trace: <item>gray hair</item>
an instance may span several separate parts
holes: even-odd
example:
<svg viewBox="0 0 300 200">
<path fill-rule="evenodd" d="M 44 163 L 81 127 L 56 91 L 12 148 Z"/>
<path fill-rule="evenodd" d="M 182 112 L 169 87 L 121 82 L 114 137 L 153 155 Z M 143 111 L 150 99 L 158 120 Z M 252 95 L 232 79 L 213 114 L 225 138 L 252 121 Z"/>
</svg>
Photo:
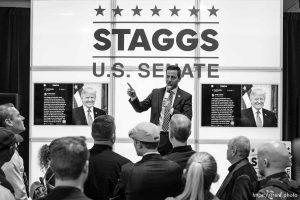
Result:
<svg viewBox="0 0 300 200">
<path fill-rule="evenodd" d="M 247 137 L 243 136 L 239 136 L 234 138 L 233 138 L 228 142 L 230 143 L 228 143 L 230 147 L 235 147 L 237 151 L 239 156 L 242 158 L 247 158 L 249 156 L 250 152 L 250 148 L 251 148 L 250 144 L 250 140 Z"/>
</svg>

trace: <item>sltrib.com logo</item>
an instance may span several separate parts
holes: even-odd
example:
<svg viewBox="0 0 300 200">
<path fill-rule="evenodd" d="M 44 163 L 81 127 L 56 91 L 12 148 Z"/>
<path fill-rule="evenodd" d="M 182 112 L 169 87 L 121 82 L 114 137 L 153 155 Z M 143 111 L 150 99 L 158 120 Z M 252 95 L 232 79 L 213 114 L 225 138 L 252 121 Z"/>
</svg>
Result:
<svg viewBox="0 0 300 200">
<path fill-rule="evenodd" d="M 133 17 L 140 18 L 136 21 L 129 21 L 119 20 L 107 21 L 101 20 L 101 17 L 114 15 L 114 19 L 122 17 L 122 13 L 126 10 L 118 5 L 110 10 L 100 5 L 95 9 L 97 18 L 100 20 L 92 22 L 97 25 L 94 35 L 95 42 L 92 46 L 98 51 L 97 55 L 93 55 L 93 59 L 101 59 L 105 58 L 118 59 L 134 59 L 138 60 L 147 59 L 193 59 L 198 62 L 202 59 L 218 60 L 219 56 L 210 56 L 219 48 L 219 43 L 216 37 L 218 33 L 214 28 L 220 23 L 217 21 L 199 21 L 200 9 L 193 4 L 190 9 L 182 9 L 175 5 L 168 9 L 162 9 L 157 5 L 153 5 L 152 9 L 144 9 L 138 5 L 131 9 L 127 8 L 127 12 L 131 12 Z M 216 62 L 212 63 L 187 63 L 183 66 L 182 75 L 188 75 L 194 77 L 192 70 L 194 67 L 197 71 L 197 77 L 201 78 L 201 70 L 207 66 L 208 78 L 219 78 L 217 74 L 219 65 Z M 138 66 L 139 71 L 138 75 L 144 78 L 150 76 L 150 71 L 153 71 L 153 77 L 164 77 L 156 72 L 161 71 L 161 67 L 177 63 L 153 63 L 151 67 L 147 62 L 141 62 Z M 124 66 L 120 61 L 112 64 L 111 70 L 114 77 L 123 77 L 124 75 Z M 93 74 L 98 77 L 102 77 L 105 73 L 105 64 L 103 61 L 98 67 L 96 62 L 93 62 Z M 162 12 L 167 12 L 171 18 L 176 17 L 179 19 L 181 15 L 189 15 L 191 20 L 185 21 L 172 20 L 166 21 L 161 16 Z M 141 28 L 141 29 L 130 28 L 140 23 L 151 26 L 151 24 L 159 24 L 162 28 L 155 30 Z M 217 14 L 219 10 L 213 5 L 207 10 L 207 14 L 210 19 L 216 20 L 218 16 Z M 126 28 L 113 28 L 110 30 L 103 27 L 103 24 L 127 24 Z M 182 24 L 183 28 L 175 31 L 170 28 L 165 28 L 166 25 L 171 25 L 173 24 Z M 205 24 L 205 28 L 199 28 L 196 30 L 189 28 L 184 28 L 184 25 L 189 25 L 192 24 L 201 26 Z M 199 49 L 199 55 L 188 56 L 184 56 L 184 52 L 195 51 Z M 115 55 L 103 55 L 103 52 L 110 52 L 114 41 Z M 174 48 L 176 48 L 177 55 L 167 53 Z M 141 56 L 134 51 L 142 51 L 146 53 Z M 123 52 L 120 56 L 117 52 Z M 156 18 L 151 22 L 151 18 Z M 209 56 L 204 56 L 207 52 Z M 115 38 L 113 42 L 112 39 Z"/>
</svg>

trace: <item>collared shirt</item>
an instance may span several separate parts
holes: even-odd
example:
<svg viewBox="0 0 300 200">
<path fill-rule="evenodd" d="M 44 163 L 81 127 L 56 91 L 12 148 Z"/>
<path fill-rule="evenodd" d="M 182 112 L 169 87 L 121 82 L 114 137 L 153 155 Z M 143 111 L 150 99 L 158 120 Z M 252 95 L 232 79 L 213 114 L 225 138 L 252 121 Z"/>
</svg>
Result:
<svg viewBox="0 0 300 200">
<path fill-rule="evenodd" d="M 249 160 L 246 158 L 244 158 L 235 163 L 231 165 L 228 169 L 229 172 L 233 171 L 237 164 L 241 162 L 241 161 L 246 159 Z"/>
<path fill-rule="evenodd" d="M 164 116 L 165 111 L 165 107 L 163 105 L 161 111 L 160 115 L 159 122 L 158 128 L 159 126 L 160 131 L 162 131 L 162 127 Z M 173 106 L 175 99 L 178 89 L 178 86 L 170 91 L 174 92 L 173 93 L 173 97 L 171 105 L 173 107 Z M 162 99 L 168 98 L 170 94 L 171 93 L 167 92 L 167 88 L 165 91 L 164 98 Z M 174 113 L 173 112 L 173 108 L 170 110 L 170 114 Z"/>
<path fill-rule="evenodd" d="M 252 106 L 253 116 L 254 116 L 256 123 L 257 121 L 257 111 L 259 111 L 259 115 L 261 119 L 262 125 L 263 127 L 263 114 L 262 109 L 258 110 L 253 107 Z"/>
<path fill-rule="evenodd" d="M 151 152 L 148 152 L 143 155 L 143 157 L 150 154 L 159 154 L 160 156 L 159 152 L 155 151 Z"/>
<path fill-rule="evenodd" d="M 24 183 L 23 177 L 24 169 L 23 160 L 19 154 L 17 150 L 16 150 L 10 161 L 6 163 L 2 166 L 2 170 L 3 170 L 6 176 L 6 179 L 10 182 L 13 187 L 15 192 L 15 196 L 16 200 L 26 200 L 28 199 L 26 191 L 26 187 Z"/>
<path fill-rule="evenodd" d="M 83 107 L 86 119 L 88 119 L 88 111 L 89 107 L 88 109 L 84 104 Z M 92 118 L 93 122 L 94 120 L 94 114 L 93 110 L 94 112 L 93 107 L 91 107 L 90 110 L 90 114 Z"/>
</svg>

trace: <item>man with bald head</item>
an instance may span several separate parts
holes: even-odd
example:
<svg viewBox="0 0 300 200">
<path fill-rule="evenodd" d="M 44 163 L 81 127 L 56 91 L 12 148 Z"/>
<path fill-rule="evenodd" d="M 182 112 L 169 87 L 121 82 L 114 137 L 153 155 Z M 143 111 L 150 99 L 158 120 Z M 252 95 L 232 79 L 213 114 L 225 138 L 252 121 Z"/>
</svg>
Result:
<svg viewBox="0 0 300 200">
<path fill-rule="evenodd" d="M 241 117 L 240 121 L 238 125 L 240 126 L 249 127 L 277 127 L 277 120 L 276 115 L 272 112 L 263 108 L 265 101 L 266 96 L 265 91 L 259 88 L 252 88 L 250 95 L 251 107 L 252 108 L 245 109 L 241 111 Z"/>
<path fill-rule="evenodd" d="M 248 138 L 243 136 L 239 136 L 231 139 L 228 143 L 227 155 L 227 159 L 232 165 L 228 169 L 229 172 L 218 191 L 216 195 L 219 199 L 226 200 L 250 200 L 254 198 L 254 195 L 257 191 L 257 179 L 256 172 L 250 163 L 249 164 L 248 158 L 250 151 L 250 142 Z"/>
<path fill-rule="evenodd" d="M 172 151 L 165 157 L 168 159 L 177 162 L 183 170 L 186 166 L 186 164 L 191 155 L 195 153 L 196 152 L 192 149 L 191 145 L 187 145 L 187 140 L 191 133 L 191 122 L 189 118 L 182 114 L 176 114 L 172 116 L 170 123 L 170 128 L 169 139 L 173 147 Z"/>
<path fill-rule="evenodd" d="M 72 114 L 72 124 L 77 125 L 92 125 L 94 119 L 99 116 L 104 115 L 106 115 L 106 112 L 104 110 L 94 107 L 95 102 L 96 98 L 96 91 L 94 88 L 90 87 L 83 87 L 83 89 L 81 93 L 82 106 L 78 107 L 73 109 Z"/>
<path fill-rule="evenodd" d="M 286 147 L 283 143 L 279 142 L 269 142 L 271 143 L 266 143 L 260 146 L 258 150 L 258 162 L 259 172 L 264 178 L 260 183 L 260 189 L 257 195 L 257 199 L 261 200 L 265 200 L 294 199 L 300 199 L 300 185 L 296 182 L 290 179 L 289 175 L 285 171 L 286 168 L 291 166 L 291 162 L 290 158 L 291 156 L 288 151 Z M 293 198 L 286 198 L 291 197 Z"/>
</svg>

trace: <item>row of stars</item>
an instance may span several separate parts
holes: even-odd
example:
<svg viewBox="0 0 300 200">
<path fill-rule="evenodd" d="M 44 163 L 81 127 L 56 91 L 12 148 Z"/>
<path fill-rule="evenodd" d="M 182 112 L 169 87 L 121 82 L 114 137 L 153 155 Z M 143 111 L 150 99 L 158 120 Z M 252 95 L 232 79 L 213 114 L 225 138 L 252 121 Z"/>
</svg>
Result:
<svg viewBox="0 0 300 200">
<path fill-rule="evenodd" d="M 138 8 L 138 6 L 137 5 L 134 9 L 130 9 L 133 11 L 133 16 L 137 15 L 140 16 L 141 16 L 141 12 L 143 9 Z M 196 9 L 194 5 L 192 9 L 188 9 L 190 12 L 190 16 L 194 15 L 197 17 L 200 9 Z M 213 5 L 211 9 L 207 9 L 210 13 L 209 17 L 213 15 L 217 17 L 217 11 L 220 9 L 215 9 Z M 159 13 L 162 9 L 158 9 L 156 5 L 155 6 L 153 9 L 149 9 L 152 11 L 152 16 L 156 15 L 159 16 L 160 16 Z M 179 16 L 178 13 L 181 9 L 177 9 L 175 5 L 174 6 L 172 9 L 168 9 L 171 11 L 171 16 L 175 15 L 178 16 Z M 114 16 L 118 15 L 122 16 L 121 13 L 124 9 L 119 8 L 119 6 L 116 7 L 118 8 L 112 9 L 114 12 Z M 97 17 L 100 13 L 103 17 L 104 15 L 103 13 L 105 9 L 101 7 L 101 5 L 100 4 L 99 8 L 95 9 L 97 11 L 96 15 Z"/>
</svg>

